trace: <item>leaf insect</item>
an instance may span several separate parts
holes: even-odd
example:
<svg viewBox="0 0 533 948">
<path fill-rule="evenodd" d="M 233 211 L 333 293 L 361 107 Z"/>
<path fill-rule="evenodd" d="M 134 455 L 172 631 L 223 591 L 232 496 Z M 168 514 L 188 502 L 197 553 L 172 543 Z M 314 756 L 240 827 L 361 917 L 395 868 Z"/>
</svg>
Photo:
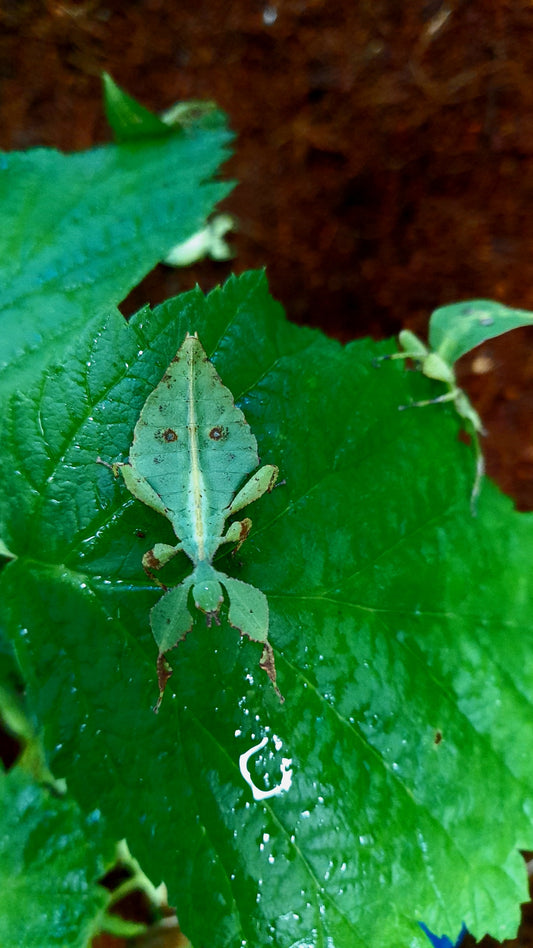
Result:
<svg viewBox="0 0 533 948">
<path fill-rule="evenodd" d="M 480 418 L 464 391 L 458 386 L 453 365 L 449 363 L 438 353 L 430 350 L 411 330 L 402 330 L 399 334 L 399 343 L 403 351 L 380 357 L 378 361 L 404 359 L 411 359 L 418 363 L 423 374 L 427 377 L 445 384 L 448 390 L 435 398 L 398 406 L 402 411 L 412 407 L 419 407 L 448 402 L 453 402 L 458 415 L 466 421 L 471 429 L 475 451 L 475 473 L 470 502 L 472 514 L 476 514 L 476 504 L 485 470 L 484 460 L 480 440 L 485 431 Z"/>
<path fill-rule="evenodd" d="M 457 360 L 483 343 L 516 328 L 533 324 L 533 312 L 512 308 L 493 300 L 479 299 L 439 307 L 431 314 L 429 324 L 429 343 L 427 347 L 411 330 L 403 330 L 399 335 L 399 344 L 403 351 L 377 359 L 412 359 L 418 363 L 422 371 L 427 377 L 444 383 L 448 390 L 437 398 L 421 402 L 416 402 L 411 406 L 398 406 L 402 409 L 444 402 L 453 402 L 457 412 L 468 424 L 472 431 L 476 455 L 476 472 L 471 498 L 472 513 L 475 513 L 475 506 L 484 472 L 484 462 L 480 439 L 485 432 L 480 418 L 463 390 L 458 386 L 454 367 Z"/>
<path fill-rule="evenodd" d="M 186 553 L 193 565 L 193 571 L 181 584 L 167 590 L 150 612 L 151 629 L 159 649 L 158 667 L 159 697 L 154 710 L 158 711 L 170 672 L 164 655 L 183 640 L 194 624 L 189 604 L 191 589 L 194 605 L 206 615 L 208 626 L 213 620 L 218 624 L 224 588 L 228 599 L 228 621 L 245 636 L 264 645 L 259 665 L 265 670 L 279 697 L 283 699 L 277 687 L 274 654 L 268 638 L 269 612 L 266 594 L 251 585 L 226 575 L 214 567 L 213 560 L 222 544 L 234 543 L 239 548 L 250 532 L 251 520 L 247 518 L 226 525 L 226 521 L 243 508 L 273 489 L 279 469 L 271 464 L 263 466 L 243 484 L 243 479 L 258 467 L 257 442 L 241 410 L 236 407 L 231 392 L 225 387 L 195 334 L 187 336 L 158 385 L 147 398 L 136 425 L 128 461 L 111 465 L 116 476 L 119 471 L 132 495 L 169 519 L 178 540 L 177 545 L 158 543 L 142 557 L 142 564 L 148 575 L 164 566 L 179 552 Z"/>
</svg>

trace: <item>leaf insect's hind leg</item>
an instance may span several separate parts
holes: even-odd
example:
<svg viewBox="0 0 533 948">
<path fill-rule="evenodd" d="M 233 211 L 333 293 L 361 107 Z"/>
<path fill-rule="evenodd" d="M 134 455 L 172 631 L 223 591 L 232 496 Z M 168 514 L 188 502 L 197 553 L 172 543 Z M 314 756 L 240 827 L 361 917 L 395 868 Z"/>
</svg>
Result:
<svg viewBox="0 0 533 948">
<path fill-rule="evenodd" d="M 477 502 L 481 489 L 481 485 L 485 472 L 485 464 L 484 457 L 482 452 L 479 437 L 475 436 L 475 443 L 476 461 L 474 482 L 471 494 L 470 503 L 472 517 L 477 515 Z"/>
<path fill-rule="evenodd" d="M 456 386 L 445 393 L 435 398 L 411 403 L 411 404 L 398 406 L 398 410 L 402 411 L 407 409 L 454 401 L 459 415 L 466 421 L 471 430 L 471 436 L 474 442 L 475 452 L 475 476 L 470 499 L 471 515 L 476 516 L 476 504 L 480 493 L 482 480 L 485 473 L 485 464 L 479 436 L 485 434 L 485 430 L 478 414 L 470 403 L 464 392 Z"/>
<path fill-rule="evenodd" d="M 229 623 L 252 641 L 262 643 L 263 649 L 259 664 L 268 676 L 281 703 L 285 700 L 276 683 L 276 669 L 273 649 L 268 639 L 269 611 L 267 598 L 262 591 L 242 581 L 219 574 L 222 582 L 226 589 L 229 601 L 228 618 Z"/>
<path fill-rule="evenodd" d="M 383 355 L 375 356 L 372 360 L 372 364 L 374 368 L 379 368 L 380 364 L 385 361 L 389 361 L 401 359 L 407 360 L 408 359 L 412 359 L 415 361 L 420 361 L 420 359 L 410 353 L 406 352 L 396 352 L 392 353 L 388 353 Z"/>
<path fill-rule="evenodd" d="M 440 403 L 443 403 L 456 400 L 457 390 L 453 390 L 431 399 L 413 402 L 407 405 L 399 405 L 397 410 L 402 411 L 413 408 L 423 407 Z"/>
<path fill-rule="evenodd" d="M 173 546 L 167 544 L 157 543 L 153 548 L 145 553 L 142 558 L 142 565 L 145 572 L 150 578 L 153 581 L 162 588 L 166 590 L 168 588 L 151 572 L 161 568 L 169 562 L 182 548 L 181 544 Z"/>
</svg>

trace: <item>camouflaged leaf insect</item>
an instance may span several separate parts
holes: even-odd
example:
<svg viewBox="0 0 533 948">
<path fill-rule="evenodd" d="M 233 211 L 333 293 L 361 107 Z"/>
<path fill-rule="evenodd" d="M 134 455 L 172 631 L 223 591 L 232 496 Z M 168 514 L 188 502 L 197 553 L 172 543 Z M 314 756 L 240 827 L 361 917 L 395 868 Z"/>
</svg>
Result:
<svg viewBox="0 0 533 948">
<path fill-rule="evenodd" d="M 159 707 L 170 671 L 163 656 L 186 636 L 194 623 L 189 604 L 191 590 L 195 606 L 206 614 L 208 623 L 216 621 L 226 590 L 229 622 L 252 640 L 264 643 L 260 665 L 267 672 L 279 697 L 273 651 L 268 639 L 269 611 L 265 593 L 246 583 L 227 576 L 213 567 L 213 558 L 222 544 L 234 543 L 240 546 L 250 532 L 251 522 L 248 518 L 225 525 L 229 517 L 273 489 L 279 470 L 273 465 L 264 465 L 242 486 L 243 479 L 259 466 L 256 440 L 242 412 L 235 405 L 231 392 L 225 387 L 208 358 L 196 334 L 187 334 L 181 347 L 158 385 L 148 397 L 136 425 L 128 462 L 113 467 L 121 472 L 126 485 L 134 496 L 166 517 L 172 525 L 179 542 L 174 546 L 158 543 L 143 556 L 143 566 L 149 575 L 166 564 L 179 552 L 184 552 L 194 565 L 191 575 L 179 585 L 168 590 L 152 609 L 150 618 L 153 635 L 159 648 L 158 675 L 160 694 L 155 710 Z"/>
<path fill-rule="evenodd" d="M 447 402 L 453 403 L 459 416 L 467 422 L 471 429 L 475 454 L 475 475 L 470 500 L 472 516 L 476 514 L 476 505 L 485 471 L 484 459 L 479 436 L 485 433 L 480 417 L 463 390 L 458 386 L 453 363 L 448 362 L 444 357 L 424 344 L 414 333 L 406 329 L 399 332 L 399 341 L 402 351 L 376 358 L 376 364 L 384 360 L 411 359 L 420 365 L 423 374 L 429 378 L 444 383 L 447 388 L 446 392 L 434 398 L 398 406 L 401 411 L 415 407 L 422 407 Z"/>
<path fill-rule="evenodd" d="M 378 358 L 378 362 L 383 359 L 413 359 L 428 378 L 444 383 L 447 389 L 442 395 L 407 406 L 399 406 L 400 409 L 449 402 L 453 403 L 457 412 L 469 425 L 473 438 L 476 462 L 475 476 L 471 496 L 472 514 L 476 513 L 476 503 L 485 469 L 480 437 L 485 434 L 481 419 L 465 392 L 458 385 L 455 372 L 455 362 L 483 343 L 516 328 L 533 324 L 533 312 L 508 307 L 496 301 L 480 299 L 442 306 L 432 312 L 429 323 L 429 345 L 424 344 L 411 330 L 403 329 L 399 335 L 399 343 L 402 351 Z"/>
</svg>

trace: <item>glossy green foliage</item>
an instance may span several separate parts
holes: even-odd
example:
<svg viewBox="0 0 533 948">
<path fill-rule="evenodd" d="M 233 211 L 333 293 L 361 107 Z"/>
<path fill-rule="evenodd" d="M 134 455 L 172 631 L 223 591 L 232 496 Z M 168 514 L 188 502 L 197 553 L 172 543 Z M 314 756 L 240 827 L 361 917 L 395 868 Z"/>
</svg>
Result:
<svg viewBox="0 0 533 948">
<path fill-rule="evenodd" d="M 218 111 L 210 125 L 191 125 L 185 134 L 180 126 L 171 129 L 153 115 L 154 124 L 163 127 L 164 135 L 153 135 L 143 124 L 134 139 L 69 156 L 47 149 L 2 155 L 0 168 L 0 304 L 2 316 L 2 344 L 0 354 L 0 393 L 4 396 L 43 368 L 51 357 L 59 361 L 65 344 L 92 315 L 112 313 L 131 288 L 176 246 L 202 229 L 215 204 L 229 192 L 230 184 L 211 180 L 225 157 L 230 135 Z M 123 94 L 114 86 L 115 113 Z M 122 139 L 129 121 L 123 116 Z"/>
<path fill-rule="evenodd" d="M 533 674 L 529 638 L 533 600 L 533 518 L 516 512 L 488 481 L 483 484 L 476 519 L 469 514 L 472 451 L 457 439 L 460 422 L 454 410 L 398 412 L 397 406 L 430 397 L 433 383 L 390 362 L 375 370 L 372 359 L 393 347 L 361 340 L 344 347 L 317 332 L 289 325 L 269 296 L 262 274 L 246 274 L 205 298 L 198 290 L 125 321 L 95 313 L 58 362 L 15 396 L 1 418 L 2 489 L 11 500 L 4 535 L 16 556 L 0 573 L 0 609 L 25 677 L 31 710 L 44 731 L 51 768 L 87 813 L 99 806 L 109 840 L 126 836 L 132 852 L 155 883 L 164 878 L 182 926 L 195 945 L 355 948 L 427 945 L 419 919 L 433 931 L 456 933 L 464 920 L 475 936 L 513 937 L 528 886 L 519 848 L 531 849 L 533 837 L 531 770 Z M 257 647 L 232 630 L 222 606 L 219 626 L 208 628 L 201 614 L 175 654 L 174 672 L 158 717 L 152 714 L 156 651 L 147 616 L 162 592 L 140 567 L 142 554 L 157 543 L 175 543 L 171 522 L 129 495 L 94 457 L 128 459 L 132 432 L 144 404 L 191 326 L 257 437 L 259 455 L 278 464 L 286 484 L 254 504 L 254 529 L 234 559 L 222 547 L 216 568 L 265 592 L 283 706 L 264 675 L 255 672 Z M 191 569 L 185 556 L 175 556 L 165 567 L 168 586 L 181 584 Z"/>
<path fill-rule="evenodd" d="M 94 840 L 101 814 L 96 810 L 85 820 L 74 803 L 33 782 L 19 767 L 6 774 L 0 773 L 0 944 L 6 948 L 86 948 L 91 936 L 98 930 L 108 898 L 108 892 L 97 883 L 104 870 Z"/>
<path fill-rule="evenodd" d="M 162 137 L 168 137 L 171 133 L 171 128 L 162 119 L 145 108 L 132 97 L 120 89 L 109 74 L 104 73 L 103 78 L 104 97 L 106 116 L 115 136 L 116 141 L 120 143 Z"/>
<path fill-rule="evenodd" d="M 226 525 L 228 518 L 272 489 L 279 473 L 276 466 L 266 465 L 242 483 L 259 464 L 256 440 L 245 418 L 210 362 L 196 334 L 187 333 L 181 346 L 159 383 L 147 398 L 136 425 L 127 463 L 112 465 L 116 472 L 121 471 L 126 485 L 133 495 L 169 520 L 179 542 L 175 546 L 158 543 L 142 557 L 148 575 L 164 566 L 179 552 L 186 554 L 195 568 L 183 583 L 167 592 L 151 611 L 152 632 L 160 651 L 160 700 L 168 677 L 167 667 L 161 664 L 163 654 L 178 644 L 192 627 L 193 619 L 187 601 L 190 590 L 196 607 L 205 613 L 209 624 L 216 621 L 223 601 L 222 586 L 229 596 L 229 622 L 252 640 L 264 643 L 261 662 L 275 686 L 275 663 L 268 637 L 268 603 L 263 593 L 248 584 L 229 578 L 213 566 L 214 556 L 223 544 L 242 545 L 252 526 L 249 518 Z"/>
</svg>

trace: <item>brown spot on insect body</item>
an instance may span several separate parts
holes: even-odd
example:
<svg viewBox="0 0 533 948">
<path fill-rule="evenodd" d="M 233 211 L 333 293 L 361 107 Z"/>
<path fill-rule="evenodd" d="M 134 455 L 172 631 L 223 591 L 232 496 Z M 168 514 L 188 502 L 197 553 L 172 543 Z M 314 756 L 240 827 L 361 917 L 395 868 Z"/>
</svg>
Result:
<svg viewBox="0 0 533 948">
<path fill-rule="evenodd" d="M 159 559 L 154 554 L 153 550 L 148 550 L 144 555 L 142 560 L 142 564 L 146 572 L 151 576 L 150 569 L 158 569 L 161 567 L 161 563 Z"/>
<path fill-rule="evenodd" d="M 162 431 L 158 431 L 155 436 L 158 440 L 162 440 L 168 443 L 174 442 L 178 440 L 178 436 L 175 430 L 169 427 Z"/>
<path fill-rule="evenodd" d="M 442 733 L 439 729 L 435 732 L 434 739 L 434 744 L 437 745 L 442 741 Z"/>
<path fill-rule="evenodd" d="M 227 436 L 228 432 L 228 428 L 221 426 L 214 426 L 209 432 L 209 438 L 215 441 L 223 440 Z"/>
</svg>

